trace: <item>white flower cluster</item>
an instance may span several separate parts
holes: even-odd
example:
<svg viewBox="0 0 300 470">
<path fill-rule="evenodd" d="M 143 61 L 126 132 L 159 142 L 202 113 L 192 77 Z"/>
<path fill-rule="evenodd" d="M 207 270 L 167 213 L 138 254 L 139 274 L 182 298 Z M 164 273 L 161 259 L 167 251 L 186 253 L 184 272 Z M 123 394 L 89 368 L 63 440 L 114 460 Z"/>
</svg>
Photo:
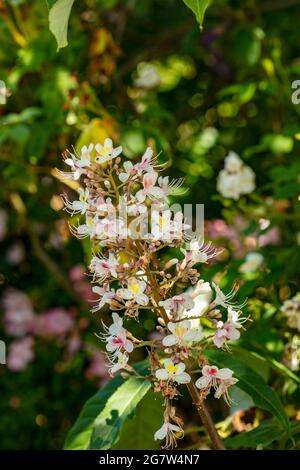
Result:
<svg viewBox="0 0 300 470">
<path fill-rule="evenodd" d="M 290 328 L 297 329 L 300 333 L 300 294 L 299 292 L 292 298 L 284 301 L 283 305 L 280 309 L 287 318 L 288 324 Z"/>
<path fill-rule="evenodd" d="M 248 273 L 252 273 L 258 271 L 260 267 L 261 267 L 264 261 L 264 259 L 263 255 L 257 252 L 251 252 L 246 255 L 245 261 L 244 261 L 239 268 L 239 272 L 247 274 Z"/>
<path fill-rule="evenodd" d="M 148 346 L 152 380 L 156 390 L 162 393 L 165 399 L 164 423 L 155 435 L 156 439 L 166 439 L 166 445 L 176 445 L 176 439 L 183 435 L 182 427 L 170 402 L 178 393 L 177 386 L 192 382 L 187 359 L 193 360 L 193 353 L 202 354 L 204 345 L 214 344 L 217 348 L 226 347 L 228 341 L 238 339 L 246 318 L 241 315 L 243 305 L 234 301 L 236 288 L 226 294 L 215 284 L 199 280 L 198 265 L 206 263 L 219 253 L 211 244 L 196 240 L 185 240 L 184 233 L 186 227 L 183 214 L 179 211 L 173 216 L 168 207 L 168 196 L 176 191 L 182 184 L 182 180 L 169 182 L 169 178 L 158 175 L 159 166 L 151 148 L 147 148 L 140 161 L 136 163 L 128 161 L 121 163 L 122 147 L 114 148 L 112 141 L 107 138 L 103 144 L 84 146 L 79 155 L 75 152 L 68 154 L 64 161 L 72 171 L 60 173 L 62 177 L 81 181 L 83 186 L 78 189 L 79 199 L 72 202 L 64 195 L 66 211 L 79 217 L 78 224 L 70 228 L 78 238 L 89 237 L 92 245 L 92 255 L 89 269 L 92 276 L 93 290 L 99 297 L 92 312 L 100 311 L 106 304 L 111 310 L 113 323 L 109 326 L 103 325 L 104 331 L 99 337 L 105 341 L 111 375 L 123 369 L 134 374 L 134 370 L 128 363 L 130 353 L 137 347 Z M 216 398 L 224 397 L 229 403 L 228 388 L 237 381 L 233 376 L 233 371 L 206 365 L 202 369 L 202 377 L 195 382 L 203 399 L 213 387 Z M 137 319 L 143 308 L 154 313 L 158 321 L 158 328 L 162 334 L 161 339 L 145 342 L 136 338 L 123 326 L 127 317 Z M 142 237 L 133 236 L 134 230 L 142 225 L 151 214 L 153 219 L 150 231 L 142 231 Z M 171 247 L 178 252 L 178 258 L 159 257 L 160 250 Z M 214 331 L 205 337 L 200 321 L 204 316 Z M 151 210 L 154 204 L 156 209 L 153 214 Z M 122 318 L 117 312 L 123 312 Z"/>
<path fill-rule="evenodd" d="M 295 335 L 296 336 L 293 336 L 290 342 L 285 345 L 284 349 L 283 358 L 283 362 L 293 371 L 299 371 L 300 367 L 300 337 Z"/>
<path fill-rule="evenodd" d="M 235 152 L 231 151 L 225 158 L 225 162 L 224 169 L 220 171 L 217 181 L 217 190 L 223 197 L 238 200 L 242 194 L 249 194 L 255 190 L 255 173 L 249 166 L 245 165 L 239 156 Z"/>
</svg>

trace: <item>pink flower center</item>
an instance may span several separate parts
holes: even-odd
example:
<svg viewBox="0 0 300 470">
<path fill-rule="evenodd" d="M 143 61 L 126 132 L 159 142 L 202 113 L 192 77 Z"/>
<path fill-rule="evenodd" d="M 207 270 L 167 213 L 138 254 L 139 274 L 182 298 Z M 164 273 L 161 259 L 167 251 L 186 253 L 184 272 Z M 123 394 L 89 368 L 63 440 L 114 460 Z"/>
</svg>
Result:
<svg viewBox="0 0 300 470">
<path fill-rule="evenodd" d="M 121 346 L 124 345 L 124 342 L 122 338 L 120 337 L 115 337 L 114 339 L 113 337 L 112 343 L 117 346 Z"/>
<path fill-rule="evenodd" d="M 218 371 L 219 370 L 213 367 L 212 367 L 208 369 L 208 374 L 212 376 L 215 376 L 217 373 Z"/>
<path fill-rule="evenodd" d="M 150 179 L 146 178 L 144 180 L 144 188 L 145 190 L 150 188 L 152 185 L 152 181 Z"/>
</svg>

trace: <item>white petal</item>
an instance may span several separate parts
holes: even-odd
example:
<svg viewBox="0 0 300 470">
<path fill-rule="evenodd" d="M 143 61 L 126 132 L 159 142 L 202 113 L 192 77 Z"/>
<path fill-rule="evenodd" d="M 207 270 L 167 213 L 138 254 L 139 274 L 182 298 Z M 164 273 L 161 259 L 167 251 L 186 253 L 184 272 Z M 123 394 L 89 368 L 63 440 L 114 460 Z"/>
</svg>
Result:
<svg viewBox="0 0 300 470">
<path fill-rule="evenodd" d="M 117 326 L 122 327 L 123 323 L 123 321 L 121 317 L 115 312 L 114 313 L 113 311 L 112 316 L 113 321 Z"/>
<path fill-rule="evenodd" d="M 146 196 L 144 192 L 142 191 L 144 190 L 139 190 L 135 195 L 136 199 L 141 203 L 145 201 Z"/>
<path fill-rule="evenodd" d="M 171 331 L 174 335 L 175 333 L 175 331 L 177 327 L 177 323 L 169 322 L 167 325 L 167 326 L 170 332 Z M 160 304 L 158 305 L 165 306 L 165 308 L 168 308 L 167 304 L 165 302 L 167 302 L 167 301 L 163 302 L 158 303 Z"/>
<path fill-rule="evenodd" d="M 133 351 L 133 344 L 130 340 L 126 340 L 125 346 L 125 350 L 129 353 Z"/>
<path fill-rule="evenodd" d="M 127 173 L 123 173 L 123 172 L 118 175 L 120 181 L 123 183 L 127 181 L 129 177 L 129 174 Z"/>
<path fill-rule="evenodd" d="M 178 326 L 183 328 L 187 330 L 188 333 L 191 328 L 191 324 L 189 320 L 184 320 L 180 322 L 178 322 Z"/>
<path fill-rule="evenodd" d="M 123 299 L 127 300 L 132 298 L 132 296 L 129 290 L 124 288 L 122 288 L 117 290 L 117 295 L 118 295 Z"/>
<path fill-rule="evenodd" d="M 114 352 L 117 348 L 118 347 L 111 342 L 109 342 L 108 344 L 107 342 L 106 349 L 109 352 Z"/>
<path fill-rule="evenodd" d="M 182 432 L 182 430 L 179 426 L 169 423 L 168 426 L 171 431 L 178 432 Z"/>
<path fill-rule="evenodd" d="M 159 430 L 155 432 L 154 437 L 155 440 L 161 440 L 165 439 L 166 435 L 167 435 L 168 429 L 166 424 L 164 424 Z"/>
<path fill-rule="evenodd" d="M 116 364 L 112 367 L 110 369 L 110 373 L 113 374 L 117 372 L 123 368 L 122 364 L 116 363 L 118 364 Z"/>
<path fill-rule="evenodd" d="M 182 373 L 178 375 L 176 373 L 176 376 L 174 377 L 177 382 L 177 383 L 182 384 L 188 383 L 192 380 L 191 379 L 190 375 L 185 372 Z"/>
<path fill-rule="evenodd" d="M 149 300 L 148 296 L 145 294 L 139 294 L 136 298 L 137 303 L 140 305 L 144 306 L 148 304 Z"/>
<path fill-rule="evenodd" d="M 104 142 L 104 146 L 107 147 L 111 148 L 112 150 L 113 146 L 113 143 L 111 139 L 110 138 L 106 138 Z"/>
<path fill-rule="evenodd" d="M 210 378 L 206 376 L 201 376 L 195 383 L 196 387 L 200 389 L 208 387 L 210 383 Z"/>
<path fill-rule="evenodd" d="M 224 379 L 228 379 L 232 377 L 233 371 L 231 369 L 227 368 L 221 368 L 223 369 L 219 369 L 219 370 L 216 376 L 217 376 L 217 378 L 224 380 Z"/>
<path fill-rule="evenodd" d="M 217 330 L 215 333 L 213 341 L 215 345 L 219 348 L 221 348 L 224 344 L 226 341 L 226 334 L 225 330 Z"/>
<path fill-rule="evenodd" d="M 144 175 L 143 181 L 147 181 L 148 185 L 148 186 L 152 187 L 154 186 L 158 176 L 157 172 L 153 171 L 149 172 Z M 158 189 L 160 189 L 159 187 Z"/>
<path fill-rule="evenodd" d="M 168 347 L 171 346 L 175 345 L 177 341 L 177 338 L 173 335 L 169 335 L 165 337 L 162 342 L 164 346 Z"/>
<path fill-rule="evenodd" d="M 140 288 L 143 293 L 146 287 L 146 282 L 142 280 L 140 282 L 139 280 L 139 284 L 138 282 Z"/>
<path fill-rule="evenodd" d="M 80 178 L 81 174 L 81 170 L 78 169 L 74 172 L 73 177 L 74 180 L 78 180 Z"/>
<path fill-rule="evenodd" d="M 188 341 L 195 342 L 200 340 L 202 338 L 203 334 L 201 330 L 192 330 L 186 335 L 185 340 Z"/>
<path fill-rule="evenodd" d="M 156 377 L 160 380 L 168 380 L 169 376 L 168 372 L 166 371 L 168 370 L 161 368 L 163 369 L 158 369 L 155 373 Z"/>
<path fill-rule="evenodd" d="M 101 157 L 96 157 L 95 159 L 96 163 L 100 163 L 98 164 L 104 163 L 110 159 L 109 157 L 103 156 L 99 156 Z"/>
<path fill-rule="evenodd" d="M 240 333 L 236 328 L 232 327 L 231 327 L 228 333 L 228 338 L 231 340 L 236 340 L 240 338 Z"/>
<path fill-rule="evenodd" d="M 122 151 L 122 147 L 120 146 L 118 147 L 114 149 L 113 148 L 112 154 L 112 158 L 116 158 Z"/>
<path fill-rule="evenodd" d="M 103 288 L 102 288 L 98 286 L 93 286 L 92 289 L 93 292 L 102 296 L 103 294 Z"/>
<path fill-rule="evenodd" d="M 124 168 L 127 173 L 128 173 L 132 170 L 133 166 L 132 162 L 130 161 L 125 161 L 123 165 Z"/>
<path fill-rule="evenodd" d="M 152 148 L 150 147 L 148 147 L 142 157 L 142 160 L 146 159 L 149 160 L 152 158 L 153 152 Z"/>
<path fill-rule="evenodd" d="M 177 374 L 181 374 L 185 369 L 185 364 L 182 362 L 181 362 L 177 364 Z"/>
<path fill-rule="evenodd" d="M 164 198 L 164 193 L 161 188 L 155 187 L 153 187 L 148 190 L 148 192 L 149 194 L 154 197 L 159 199 Z"/>
<path fill-rule="evenodd" d="M 70 158 L 68 158 L 64 160 L 64 163 L 68 165 L 73 167 L 74 165 L 74 161 Z"/>
</svg>

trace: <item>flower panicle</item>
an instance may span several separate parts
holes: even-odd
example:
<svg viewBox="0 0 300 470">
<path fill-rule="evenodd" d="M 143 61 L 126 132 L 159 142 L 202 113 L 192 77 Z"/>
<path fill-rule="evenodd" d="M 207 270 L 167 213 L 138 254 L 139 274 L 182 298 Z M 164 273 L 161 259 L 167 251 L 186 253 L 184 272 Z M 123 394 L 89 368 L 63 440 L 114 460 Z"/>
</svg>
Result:
<svg viewBox="0 0 300 470">
<path fill-rule="evenodd" d="M 133 370 L 129 364 L 130 356 L 135 348 L 146 347 L 150 358 L 151 374 L 149 378 L 155 390 L 163 395 L 165 402 L 163 425 L 155 434 L 155 439 L 165 441 L 165 448 L 173 448 L 183 436 L 183 423 L 176 415 L 172 400 L 179 395 L 179 387 L 192 383 L 191 366 L 197 356 L 205 354 L 205 347 L 228 348 L 228 342 L 238 340 L 248 318 L 240 311 L 246 303 L 234 301 L 237 291 L 236 285 L 227 294 L 214 282 L 204 282 L 200 277 L 199 268 L 220 255 L 221 250 L 200 238 L 190 235 L 190 227 L 182 211 L 172 212 L 169 206 L 169 196 L 177 194 L 184 184 L 183 178 L 170 180 L 168 176 L 160 176 L 166 165 L 158 163 L 158 157 L 149 146 L 138 162 L 122 161 L 122 146 L 114 147 L 112 140 L 108 138 L 102 143 L 86 145 L 79 151 L 73 150 L 64 154 L 64 163 L 71 168 L 69 172 L 59 172 L 60 176 L 78 182 L 77 199 L 72 201 L 68 193 L 62 196 L 66 211 L 77 220 L 69 224 L 70 232 L 79 239 L 89 239 L 91 246 L 91 255 L 89 270 L 96 300 L 92 308 L 94 314 L 105 308 L 111 311 L 112 323 L 102 322 L 102 332 L 96 334 L 105 345 L 110 375 Z M 194 382 L 203 400 L 213 388 L 215 398 L 223 397 L 228 405 L 231 401 L 228 389 L 238 381 L 230 368 L 219 369 L 206 363 L 202 367 L 202 375 Z M 123 324 L 129 319 L 137 321 L 144 310 L 152 313 L 156 319 L 155 339 L 139 340 Z M 201 322 L 205 317 L 215 332 L 207 331 Z M 168 248 L 179 251 L 175 258 L 173 253 L 168 257 Z M 231 161 L 232 165 L 238 166 L 239 161 Z M 161 249 L 165 255 L 160 256 Z"/>
</svg>

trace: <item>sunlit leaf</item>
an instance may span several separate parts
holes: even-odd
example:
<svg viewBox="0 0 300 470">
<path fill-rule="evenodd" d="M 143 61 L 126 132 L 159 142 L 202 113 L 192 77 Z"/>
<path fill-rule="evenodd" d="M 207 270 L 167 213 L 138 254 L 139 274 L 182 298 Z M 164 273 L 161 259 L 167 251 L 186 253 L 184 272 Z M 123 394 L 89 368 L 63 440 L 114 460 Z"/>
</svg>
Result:
<svg viewBox="0 0 300 470">
<path fill-rule="evenodd" d="M 124 379 L 119 376 L 109 381 L 107 385 L 86 402 L 76 422 L 68 434 L 65 444 L 65 450 L 82 450 L 87 449 L 98 450 L 109 449 L 116 443 L 120 437 L 122 427 L 126 421 L 132 414 L 138 404 L 149 390 L 151 386 L 150 381 L 139 378 L 133 377 L 129 379 Z M 147 365 L 144 362 L 135 367 L 141 373 L 147 369 Z"/>
<path fill-rule="evenodd" d="M 186 5 L 192 10 L 195 15 L 197 20 L 200 25 L 201 29 L 202 28 L 204 17 L 206 10 L 211 3 L 211 0 L 183 0 Z"/>
<path fill-rule="evenodd" d="M 162 420 L 163 400 L 161 395 L 157 393 L 156 394 L 150 390 L 144 398 L 140 402 L 136 408 L 135 415 L 130 419 L 128 419 L 122 429 L 120 439 L 117 444 L 113 447 L 113 450 L 153 450 L 160 449 L 160 443 L 154 440 L 154 433 L 162 426 Z"/>
<path fill-rule="evenodd" d="M 68 44 L 67 34 L 68 30 L 68 23 L 70 15 L 74 0 L 57 0 L 55 4 L 51 8 L 49 12 L 49 26 L 50 30 L 54 35 L 57 42 L 58 50 L 67 46 Z"/>
</svg>

